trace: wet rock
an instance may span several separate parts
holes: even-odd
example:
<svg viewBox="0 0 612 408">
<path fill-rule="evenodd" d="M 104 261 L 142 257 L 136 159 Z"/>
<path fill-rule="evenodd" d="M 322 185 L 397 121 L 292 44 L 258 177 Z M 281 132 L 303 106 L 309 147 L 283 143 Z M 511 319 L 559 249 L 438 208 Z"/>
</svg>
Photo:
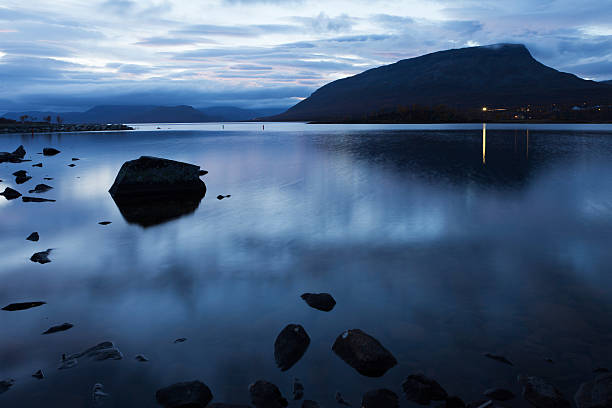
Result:
<svg viewBox="0 0 612 408">
<path fill-rule="evenodd" d="M 92 393 L 92 397 L 93 403 L 95 407 L 101 407 L 104 403 L 110 396 L 108 393 L 104 392 L 104 386 L 100 383 L 96 383 L 93 388 Z"/>
<path fill-rule="evenodd" d="M 33 377 L 40 380 L 44 379 L 44 375 L 42 371 L 43 370 L 39 370 L 33 374 L 32 377 Z"/>
<path fill-rule="evenodd" d="M 177 383 L 161 389 L 156 392 L 156 400 L 163 408 L 178 408 L 182 407 L 199 408 L 205 408 L 212 399 L 213 397 L 212 393 L 207 385 L 199 381 L 193 381 L 189 382 L 185 382 Z"/>
<path fill-rule="evenodd" d="M 10 379 L 6 379 L 8 380 L 4 380 L 0 381 L 0 394 L 1 394 L 7 391 L 14 385 L 15 381 L 16 380 Z"/>
<path fill-rule="evenodd" d="M 300 380 L 297 378 L 294 379 L 293 388 L 293 399 L 296 400 L 300 400 L 303 398 L 304 394 L 304 387 Z"/>
<path fill-rule="evenodd" d="M 43 335 L 55 333 L 68 330 L 73 327 L 73 325 L 69 323 L 63 323 L 63 324 L 55 326 L 53 326 L 42 333 Z"/>
<path fill-rule="evenodd" d="M 25 196 L 21 198 L 23 202 L 33 202 L 37 203 L 48 202 L 56 202 L 56 200 L 50 199 L 41 198 L 35 197 L 25 197 Z"/>
<path fill-rule="evenodd" d="M 44 148 L 43 151 L 43 155 L 46 156 L 52 156 L 56 155 L 60 153 L 60 151 L 54 148 Z"/>
<path fill-rule="evenodd" d="M 337 391 L 335 394 L 335 399 L 337 403 L 343 405 L 348 406 L 352 406 L 349 402 L 344 399 L 341 393 Z"/>
<path fill-rule="evenodd" d="M 20 163 L 26 160 L 22 160 L 25 156 L 26 152 L 23 146 L 19 146 L 16 150 L 11 153 L 7 152 L 0 152 L 0 163 L 8 162 L 15 163 Z"/>
<path fill-rule="evenodd" d="M 70 160 L 74 161 L 78 161 L 81 159 L 77 158 L 73 158 Z"/>
<path fill-rule="evenodd" d="M 320 408 L 320 406 L 316 401 L 310 400 L 304 400 L 302 404 L 302 408 Z"/>
<path fill-rule="evenodd" d="M 374 338 L 359 329 L 354 329 L 346 331 L 337 337 L 331 349 L 344 361 L 364 376 L 373 377 L 381 377 L 391 368 L 397 364 L 396 358 Z"/>
<path fill-rule="evenodd" d="M 259 380 L 250 385 L 249 390 L 252 404 L 257 408 L 283 408 L 288 406 L 288 402 L 282 395 L 277 386 L 269 382 L 263 380 Z"/>
<path fill-rule="evenodd" d="M 49 177 L 45 177 L 44 180 L 49 181 L 53 180 L 53 178 Z"/>
<path fill-rule="evenodd" d="M 107 221 L 101 221 L 103 222 L 99 222 L 98 224 L 104 226 L 111 224 L 113 222 Z"/>
<path fill-rule="evenodd" d="M 499 362 L 513 366 L 513 363 L 510 361 L 505 357 L 500 355 L 496 355 L 491 353 L 485 353 L 484 356 Z"/>
<path fill-rule="evenodd" d="M 33 178 L 30 176 L 17 176 L 15 180 L 16 184 L 20 185 L 23 184 Z"/>
<path fill-rule="evenodd" d="M 91 359 L 95 361 L 112 360 L 121 360 L 123 356 L 119 349 L 115 346 L 113 342 L 108 341 L 100 343 L 80 353 L 73 354 L 67 357 L 67 359 L 74 359 L 87 358 Z"/>
<path fill-rule="evenodd" d="M 45 184 L 37 184 L 33 190 L 29 190 L 29 193 L 44 193 L 54 188 L 50 186 Z"/>
<path fill-rule="evenodd" d="M 145 363 L 150 360 L 141 354 L 137 354 L 135 358 L 134 356 L 134 360 L 138 361 L 142 363 Z"/>
<path fill-rule="evenodd" d="M 612 373 L 605 373 L 596 377 L 594 380 L 581 384 L 574 397 L 577 408 L 605 408 L 612 407 Z"/>
<path fill-rule="evenodd" d="M 138 159 L 126 162 L 122 166 L 109 192 L 114 197 L 137 196 L 147 196 L 163 194 L 173 196 L 187 194 L 205 196 L 206 186 L 199 177 L 199 166 L 161 158 L 143 156 Z"/>
<path fill-rule="evenodd" d="M 45 304 L 46 304 L 46 302 L 40 301 L 35 301 L 33 302 L 29 302 L 13 303 L 6 306 L 2 308 L 2 310 L 9 311 L 19 311 L 41 306 Z"/>
<path fill-rule="evenodd" d="M 230 198 L 232 196 L 230 195 L 219 195 L 216 197 L 218 200 L 222 200 L 226 198 Z"/>
<path fill-rule="evenodd" d="M 510 400 L 515 398 L 515 394 L 511 391 L 506 389 L 500 388 L 492 388 L 494 389 L 489 389 L 484 392 L 483 395 L 491 399 L 499 401 L 503 401 Z"/>
<path fill-rule="evenodd" d="M 304 328 L 300 325 L 290 324 L 283 329 L 277 337 L 274 344 L 274 353 L 276 364 L 282 371 L 286 371 L 299 361 L 306 351 L 310 343 L 310 339 Z"/>
<path fill-rule="evenodd" d="M 569 402 L 557 388 L 542 378 L 538 377 L 519 375 L 518 380 L 519 384 L 523 385 L 523 397 L 536 408 L 568 408 L 571 406 Z"/>
<path fill-rule="evenodd" d="M 11 174 L 14 174 L 12 175 L 18 178 L 21 177 L 26 177 L 27 175 L 27 171 L 23 170 L 19 170 Z"/>
<path fill-rule="evenodd" d="M 2 195 L 8 200 L 12 200 L 21 197 L 21 194 L 17 191 L 9 187 L 6 187 L 4 191 L 5 192 L 0 193 L 0 195 Z"/>
<path fill-rule="evenodd" d="M 31 261 L 36 263 L 43 264 L 50 263 L 51 261 L 48 257 L 53 249 L 48 249 L 45 251 L 36 253 L 32 255 L 30 259 Z"/>
<path fill-rule="evenodd" d="M 38 163 L 31 166 L 34 167 L 41 167 L 42 169 L 43 165 L 42 163 Z"/>
<path fill-rule="evenodd" d="M 74 367 L 78 364 L 78 360 L 79 359 L 66 356 L 66 354 L 62 354 L 62 357 L 61 362 L 58 368 L 58 369 L 62 370 L 63 369 L 69 369 Z"/>
<path fill-rule="evenodd" d="M 309 306 L 318 310 L 329 312 L 335 307 L 336 303 L 335 299 L 331 295 L 327 293 L 305 293 L 300 296 Z"/>
<path fill-rule="evenodd" d="M 178 338 L 175 340 L 174 341 L 175 344 L 184 342 L 188 339 L 184 338 Z"/>
<path fill-rule="evenodd" d="M 135 224 L 145 228 L 150 227 L 174 220 L 192 213 L 198 208 L 203 197 L 198 195 L 184 195 L 176 197 L 169 197 L 167 196 L 158 198 L 152 197 L 127 197 L 112 197 L 125 220 L 130 224 Z"/>
<path fill-rule="evenodd" d="M 40 237 L 38 233 L 36 232 L 34 232 L 30 234 L 26 239 L 27 240 L 35 242 L 39 241 Z"/>
<path fill-rule="evenodd" d="M 399 408 L 399 399 L 397 395 L 392 391 L 387 389 L 378 389 L 367 392 L 362 399 L 361 408 Z"/>
<path fill-rule="evenodd" d="M 76 167 L 76 165 L 71 163 L 71 164 L 68 165 L 68 167 Z"/>
<path fill-rule="evenodd" d="M 402 388 L 408 400 L 423 405 L 427 405 L 432 401 L 438 401 L 445 400 L 448 396 L 447 392 L 441 387 L 439 383 L 434 380 L 427 377 L 424 374 L 420 373 L 418 374 L 409 375 L 402 384 Z"/>
<path fill-rule="evenodd" d="M 200 175 L 198 176 L 202 176 L 208 174 L 208 171 L 204 170 L 200 170 L 198 174 Z"/>
</svg>

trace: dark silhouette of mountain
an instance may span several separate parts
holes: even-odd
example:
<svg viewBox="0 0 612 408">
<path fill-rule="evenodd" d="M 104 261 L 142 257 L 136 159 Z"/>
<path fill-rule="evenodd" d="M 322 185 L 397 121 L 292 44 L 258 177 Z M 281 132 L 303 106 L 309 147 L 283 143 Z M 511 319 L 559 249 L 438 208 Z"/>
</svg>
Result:
<svg viewBox="0 0 612 408">
<path fill-rule="evenodd" d="M 610 85 L 612 85 L 612 80 L 604 80 L 606 81 L 602 81 L 602 83 Z"/>
<path fill-rule="evenodd" d="M 24 115 L 28 115 L 28 120 L 36 120 L 41 121 L 49 115 L 54 123 L 59 115 L 64 123 L 190 123 L 225 121 L 234 121 L 251 120 L 261 116 L 272 115 L 282 112 L 284 108 L 268 109 L 245 109 L 233 107 L 211 107 L 199 109 L 184 105 L 178 106 L 166 106 L 140 105 L 134 106 L 110 105 L 96 106 L 84 112 L 46 112 L 40 111 L 18 112 L 7 112 L 4 117 L 17 120 Z"/>
<path fill-rule="evenodd" d="M 536 106 L 558 104 L 612 103 L 612 88 L 605 84 L 582 79 L 572 74 L 560 72 L 535 60 L 524 45 L 512 44 L 499 44 L 486 46 L 447 50 L 401 61 L 369 70 L 354 76 L 332 82 L 320 88 L 311 95 L 282 114 L 265 119 L 282 121 L 341 120 L 367 117 L 377 112 L 397 109 L 401 106 L 419 105 L 432 107 L 442 105 L 458 111 L 491 107 L 505 107 Z"/>
</svg>

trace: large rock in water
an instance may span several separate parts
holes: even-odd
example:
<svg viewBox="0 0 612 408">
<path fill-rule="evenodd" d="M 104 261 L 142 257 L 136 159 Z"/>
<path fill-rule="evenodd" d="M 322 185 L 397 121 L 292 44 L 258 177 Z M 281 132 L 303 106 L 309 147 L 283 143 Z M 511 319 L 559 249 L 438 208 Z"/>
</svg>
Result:
<svg viewBox="0 0 612 408">
<path fill-rule="evenodd" d="M 607 408 L 612 407 L 612 373 L 606 373 L 596 377 L 594 380 L 581 384 L 574 397 L 577 408 Z"/>
<path fill-rule="evenodd" d="M 351 329 L 338 336 L 333 345 L 332 349 L 338 356 L 362 375 L 370 377 L 381 377 L 391 368 L 397 364 L 395 357 L 374 338 L 358 329 Z"/>
<path fill-rule="evenodd" d="M 199 178 L 200 166 L 161 158 L 143 156 L 138 159 L 126 162 L 122 166 L 109 192 L 114 198 L 123 197 L 134 197 L 168 195 L 173 196 L 179 195 L 204 196 L 206 191 L 205 183 Z"/>
<path fill-rule="evenodd" d="M 286 371 L 301 359 L 310 344 L 310 339 L 304 328 L 300 325 L 294 324 L 289 324 L 280 332 L 275 341 L 274 348 L 275 362 L 282 371 Z"/>
<path fill-rule="evenodd" d="M 523 385 L 523 397 L 532 405 L 537 408 L 570 408 L 571 404 L 556 387 L 545 380 L 539 377 L 520 375 L 519 374 L 518 379 L 519 384 Z"/>
<path fill-rule="evenodd" d="M 212 399 L 213 397 L 212 393 L 208 386 L 199 381 L 177 383 L 161 389 L 156 392 L 156 400 L 163 408 L 205 408 Z"/>
</svg>

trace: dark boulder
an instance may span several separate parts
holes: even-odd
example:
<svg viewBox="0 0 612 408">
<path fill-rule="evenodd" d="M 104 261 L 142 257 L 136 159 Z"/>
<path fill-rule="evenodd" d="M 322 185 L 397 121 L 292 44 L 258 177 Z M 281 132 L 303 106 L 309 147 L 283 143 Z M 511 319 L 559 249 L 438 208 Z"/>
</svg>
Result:
<svg viewBox="0 0 612 408">
<path fill-rule="evenodd" d="M 47 303 L 45 302 L 39 301 L 35 301 L 33 302 L 29 302 L 13 303 L 6 306 L 2 308 L 2 310 L 9 311 L 19 311 L 28 309 L 41 306 Z"/>
<path fill-rule="evenodd" d="M 316 401 L 310 400 L 304 400 L 302 404 L 302 408 L 320 408 L 320 406 Z"/>
<path fill-rule="evenodd" d="M 296 400 L 300 400 L 303 398 L 304 394 L 304 387 L 300 380 L 297 378 L 294 379 L 293 388 L 293 399 Z"/>
<path fill-rule="evenodd" d="M 294 324 L 289 324 L 280 332 L 275 341 L 274 346 L 274 353 L 276 364 L 282 371 L 286 371 L 299 361 L 306 351 L 310 343 L 310 339 L 304 328 L 300 325 Z"/>
<path fill-rule="evenodd" d="M 495 388 L 493 389 L 489 389 L 484 392 L 483 395 L 491 399 L 499 401 L 503 401 L 510 400 L 515 398 L 515 394 L 511 391 L 506 389 L 500 388 Z"/>
<path fill-rule="evenodd" d="M 33 377 L 40 380 L 44 379 L 44 375 L 42 371 L 43 370 L 39 370 L 33 374 L 32 377 Z"/>
<path fill-rule="evenodd" d="M 180 162 L 161 158 L 143 156 L 138 159 L 126 162 L 122 166 L 109 192 L 114 197 L 139 196 L 145 196 L 165 194 L 173 196 L 187 194 L 205 196 L 206 186 L 199 177 L 200 166 Z"/>
<path fill-rule="evenodd" d="M 21 198 L 23 202 L 34 202 L 38 203 L 47 202 L 55 202 L 57 201 L 52 199 L 48 199 L 37 197 L 25 197 L 25 196 Z"/>
<path fill-rule="evenodd" d="M 177 383 L 161 389 L 156 392 L 156 400 L 163 408 L 205 408 L 212 399 L 213 397 L 212 393 L 207 385 L 199 381 L 192 381 L 190 382 L 185 382 Z"/>
<path fill-rule="evenodd" d="M 21 197 L 21 194 L 17 191 L 9 187 L 6 187 L 4 191 L 5 192 L 0 193 L 0 195 L 2 195 L 8 200 L 12 200 Z"/>
<path fill-rule="evenodd" d="M 393 391 L 386 389 L 377 389 L 365 393 L 362 399 L 361 408 L 399 408 L 399 399 L 397 395 Z"/>
<path fill-rule="evenodd" d="M 50 186 L 45 184 L 38 184 L 33 190 L 29 190 L 29 193 L 44 193 L 54 188 Z"/>
<path fill-rule="evenodd" d="M 48 257 L 53 249 L 48 249 L 45 251 L 39 252 L 32 255 L 30 259 L 31 261 L 36 263 L 43 264 L 50 263 L 51 261 Z"/>
<path fill-rule="evenodd" d="M 0 381 L 0 394 L 1 394 L 7 391 L 14 385 L 15 381 L 16 380 L 10 379 L 6 380 L 4 380 Z"/>
<path fill-rule="evenodd" d="M 332 310 L 335 307 L 336 303 L 335 299 L 328 293 L 305 293 L 300 296 L 310 307 L 323 311 L 328 312 Z"/>
<path fill-rule="evenodd" d="M 144 356 L 145 355 L 139 354 L 134 357 L 136 361 L 141 362 L 147 362 L 150 360 Z"/>
<path fill-rule="evenodd" d="M 51 327 L 41 334 L 43 334 L 43 335 L 55 333 L 68 330 L 73 327 L 73 325 L 69 323 L 63 323 L 63 324 Z"/>
<path fill-rule="evenodd" d="M 30 234 L 26 239 L 27 240 L 35 242 L 39 241 L 40 238 L 38 232 L 34 232 Z"/>
<path fill-rule="evenodd" d="M 15 180 L 16 184 L 20 185 L 23 184 L 28 181 L 32 179 L 32 177 L 30 176 L 17 176 Z"/>
<path fill-rule="evenodd" d="M 21 145 L 13 152 L 12 153 L 8 152 L 0 152 L 0 163 L 7 162 L 16 163 L 20 163 L 26 160 L 22 160 L 24 159 L 26 152 L 23 146 Z"/>
<path fill-rule="evenodd" d="M 605 373 L 596 377 L 594 380 L 581 384 L 574 397 L 577 408 L 607 408 L 612 407 L 612 373 Z"/>
<path fill-rule="evenodd" d="M 424 374 L 421 373 L 417 374 L 409 375 L 401 385 L 407 399 L 413 402 L 423 405 L 428 405 L 432 401 L 440 401 L 445 400 L 448 396 L 447 392 L 441 387 L 439 383 L 434 380 L 427 377 Z"/>
<path fill-rule="evenodd" d="M 570 408 L 571 404 L 556 387 L 545 380 L 539 377 L 520 375 L 519 374 L 518 379 L 519 384 L 523 385 L 523 397 L 532 405 L 537 408 Z"/>
<path fill-rule="evenodd" d="M 31 166 L 34 167 L 38 167 L 42 168 L 43 166 L 43 164 L 42 163 L 38 163 Z"/>
<path fill-rule="evenodd" d="M 62 360 L 76 360 L 80 358 L 88 358 L 95 361 L 114 360 L 120 360 L 124 357 L 122 354 L 112 341 L 106 341 L 89 348 L 82 352 L 73 354 L 67 356 Z"/>
<path fill-rule="evenodd" d="M 106 226 L 111 224 L 113 222 L 109 221 L 101 221 L 103 222 L 98 222 L 99 225 Z"/>
<path fill-rule="evenodd" d="M 14 174 L 12 175 L 19 178 L 20 177 L 26 177 L 27 175 L 27 171 L 23 170 L 19 170 L 11 174 Z"/>
<path fill-rule="evenodd" d="M 259 380 L 250 385 L 249 390 L 252 404 L 257 408 L 283 408 L 288 406 L 288 402 L 282 395 L 277 386 L 269 382 L 263 380 Z"/>
<path fill-rule="evenodd" d="M 381 377 L 391 368 L 397 364 L 395 357 L 374 338 L 358 329 L 351 329 L 338 336 L 333 345 L 332 349 L 338 356 L 362 375 L 370 377 Z"/>
<path fill-rule="evenodd" d="M 44 148 L 43 151 L 43 155 L 46 156 L 52 156 L 56 155 L 60 153 L 60 151 L 54 148 Z"/>
</svg>

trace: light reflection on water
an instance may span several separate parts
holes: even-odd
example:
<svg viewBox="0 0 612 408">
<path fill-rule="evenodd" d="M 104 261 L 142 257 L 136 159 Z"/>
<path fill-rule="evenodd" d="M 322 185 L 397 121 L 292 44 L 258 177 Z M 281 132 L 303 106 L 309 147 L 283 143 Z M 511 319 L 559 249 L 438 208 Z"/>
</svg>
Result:
<svg viewBox="0 0 612 408">
<path fill-rule="evenodd" d="M 155 406 L 154 390 L 171 383 L 198 378 L 210 386 L 217 402 L 248 403 L 247 385 L 260 377 L 275 382 L 289 398 L 293 376 L 301 378 L 306 388 L 306 397 L 332 407 L 337 389 L 357 406 L 364 391 L 383 386 L 400 393 L 399 384 L 406 375 L 421 369 L 467 401 L 477 399 L 486 388 L 504 386 L 520 394 L 514 379 L 519 372 L 548 377 L 570 395 L 599 366 L 612 367 L 610 279 L 609 235 L 612 230 L 611 132 L 543 130 L 530 131 L 528 157 L 526 132 L 487 127 L 486 162 L 481 126 L 458 130 L 359 130 L 337 127 L 312 132 L 297 126 L 264 132 L 197 130 L 40 136 L 7 136 L 0 140 L 0 151 L 11 151 L 22 143 L 35 162 L 43 161 L 44 168 L 32 168 L 30 163 L 0 165 L 1 190 L 12 183 L 12 172 L 24 168 L 34 177 L 18 190 L 28 190 L 50 175 L 54 189 L 42 196 L 59 200 L 55 203 L 31 204 L 0 199 L 0 303 L 42 299 L 49 304 L 29 311 L 0 313 L 0 379 L 16 378 L 16 385 L 0 397 L 1 406 L 90 406 L 91 386 L 100 381 L 113 396 L 108 407 Z M 127 222 L 107 192 L 122 162 L 144 155 L 154 155 L 195 163 L 207 170 L 207 194 L 193 214 L 149 228 Z M 378 338 L 401 362 L 381 379 L 363 378 L 330 352 L 334 338 L 347 328 L 360 328 Z M 302 323 L 313 341 L 303 359 L 285 374 L 275 368 L 272 347 L 275 337 L 287 323 Z M 54 369 L 62 352 L 76 352 L 105 340 L 114 340 L 126 358 L 121 362 L 84 363 L 66 372 Z M 309 309 L 299 297 L 300 293 L 330 291 L 339 303 L 331 314 Z M 504 354 L 516 364 L 508 368 L 481 356 L 488 351 Z M 40 336 L 49 326 L 67 321 L 76 326 L 65 333 Z M 47 266 L 29 262 L 30 255 L 54 247 Z M 63 153 L 47 159 L 34 154 L 46 146 L 58 147 Z M 41 367 L 48 378 L 40 382 L 29 377 Z M 33 230 L 41 234 L 39 243 L 24 241 Z M 151 360 L 144 364 L 132 360 L 140 352 Z M 71 157 L 79 157 L 76 168 L 67 168 Z M 105 228 L 96 224 L 104 219 L 114 222 Z M 218 202 L 217 194 L 229 194 L 233 197 Z M 172 344 L 177 337 L 187 337 L 186 343 Z"/>
</svg>

